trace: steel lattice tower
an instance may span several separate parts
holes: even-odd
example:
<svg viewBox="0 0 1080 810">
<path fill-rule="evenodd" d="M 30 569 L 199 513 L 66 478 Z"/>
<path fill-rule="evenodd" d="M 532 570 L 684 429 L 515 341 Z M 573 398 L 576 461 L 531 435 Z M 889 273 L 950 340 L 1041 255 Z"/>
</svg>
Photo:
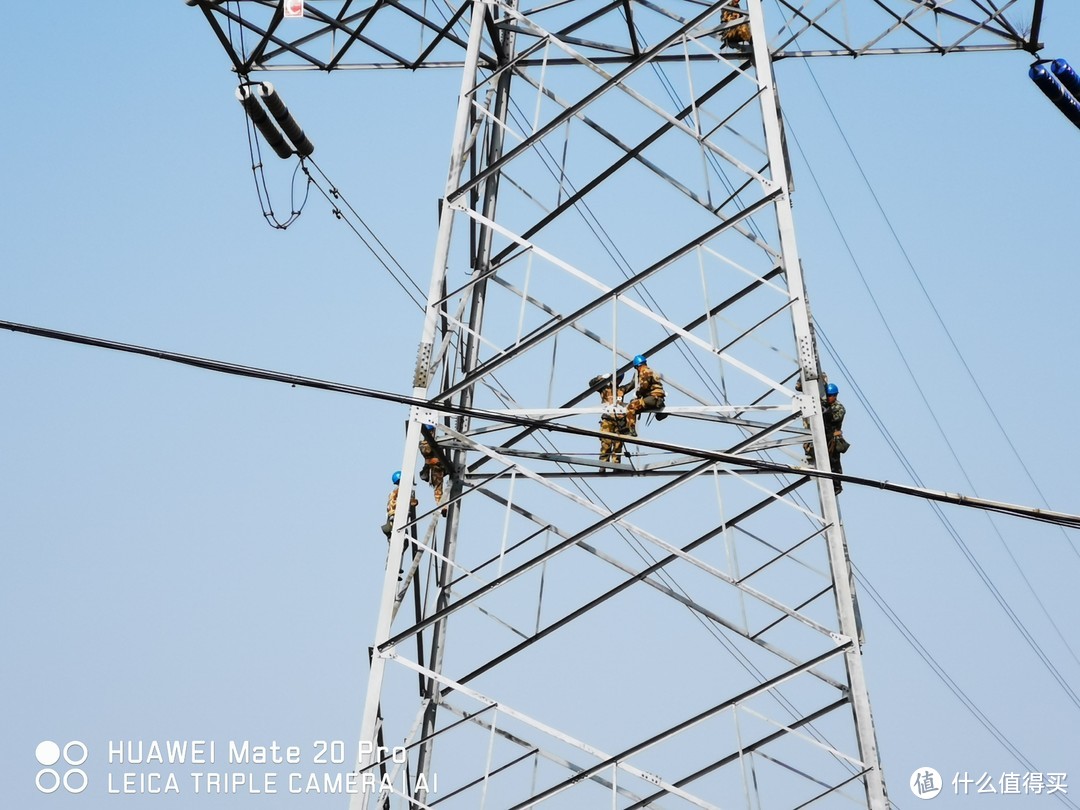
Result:
<svg viewBox="0 0 1080 810">
<path fill-rule="evenodd" d="M 272 69 L 461 67 L 461 89 L 412 394 L 427 404 L 412 408 L 401 466 L 404 482 L 417 481 L 423 426 L 429 424 L 448 465 L 445 513 L 398 498 L 372 654 L 361 740 L 407 752 L 394 758 L 362 749 L 358 770 L 394 789 L 357 794 L 351 807 L 631 808 L 888 806 L 861 658 L 861 626 L 832 479 L 802 466 L 805 441 L 828 458 L 820 402 L 822 379 L 790 206 L 790 175 L 773 72 L 774 60 L 794 57 L 1035 49 L 1042 2 L 900 0 L 714 3 L 638 0 L 521 4 L 473 0 L 427 3 L 307 0 L 304 19 L 283 21 L 280 2 L 188 0 L 205 14 L 241 75 Z M 589 380 L 601 373 L 628 374 L 638 353 L 663 375 L 669 420 L 643 419 L 620 464 L 598 460 L 600 399 Z M 227 27 L 248 30 L 250 51 L 235 51 Z M 751 43 L 729 43 L 729 30 L 749 22 Z M 1030 34 L 1019 31 L 1005 14 L 1031 22 Z"/>
</svg>

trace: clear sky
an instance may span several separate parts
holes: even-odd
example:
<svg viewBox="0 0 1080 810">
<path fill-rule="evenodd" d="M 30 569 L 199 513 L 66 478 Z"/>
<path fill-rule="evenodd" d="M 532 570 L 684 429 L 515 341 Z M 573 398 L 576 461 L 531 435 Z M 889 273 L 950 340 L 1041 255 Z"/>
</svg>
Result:
<svg viewBox="0 0 1080 810">
<path fill-rule="evenodd" d="M 378 529 L 406 415 L 398 406 L 241 378 L 7 332 L 0 333 L 0 534 L 5 559 L 0 569 L 0 777 L 13 807 L 182 806 L 173 796 L 45 796 L 33 786 L 42 740 L 87 742 L 90 779 L 104 779 L 107 740 L 217 739 L 300 745 L 308 762 L 316 741 L 357 738 L 385 543 Z M 795 215 L 815 318 L 836 353 L 822 358 L 848 409 L 846 471 L 875 479 L 923 483 L 928 487 L 1080 514 L 1075 477 L 1077 296 L 1076 188 L 1080 183 L 1080 135 L 1029 82 L 1025 53 L 840 59 L 782 63 L 777 70 L 796 180 Z M 409 391 L 420 314 L 321 199 L 311 198 L 301 219 L 286 232 L 266 227 L 256 199 L 243 120 L 224 53 L 199 13 L 181 2 L 50 3 L 54 17 L 8 17 L 0 63 L 8 77 L 0 142 L 7 157 L 0 223 L 0 318 L 374 388 Z M 920 500 L 849 486 L 841 498 L 852 557 L 867 581 L 968 698 L 1042 772 L 1068 773 L 1071 798 L 1080 803 L 1080 706 L 1051 674 L 992 595 L 989 581 L 1069 688 L 1080 689 L 1080 631 L 1077 626 L 1078 538 L 1052 527 L 945 506 L 938 515 Z M 452 122 L 456 76 L 342 72 L 275 75 L 273 80 L 315 143 L 319 163 L 405 267 L 426 283 Z M 918 803 L 905 786 L 915 768 L 931 765 L 944 775 L 1025 772 L 917 656 L 862 584 L 867 676 L 890 793 L 902 808 Z M 1080 61 L 1080 7 L 1067 0 L 1046 1 L 1043 55 Z M 937 806 L 1059 807 L 1051 797 L 942 796 Z M 291 797 L 241 794 L 205 798 L 211 806 L 280 807 Z M 287 214 L 291 177 L 280 163 L 267 175 L 276 211 Z M 910 465 L 901 464 L 871 417 L 878 416 Z M 342 807 L 342 798 L 307 796 L 305 806 Z"/>
</svg>

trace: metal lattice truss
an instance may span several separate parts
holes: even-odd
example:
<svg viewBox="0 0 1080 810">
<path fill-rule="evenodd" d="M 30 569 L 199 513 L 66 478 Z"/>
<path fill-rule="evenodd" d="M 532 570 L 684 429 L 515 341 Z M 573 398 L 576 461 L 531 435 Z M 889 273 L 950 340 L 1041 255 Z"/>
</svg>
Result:
<svg viewBox="0 0 1080 810">
<path fill-rule="evenodd" d="M 241 75 L 257 70 L 306 68 L 328 70 L 369 67 L 407 68 L 461 66 L 467 38 L 461 31 L 472 0 L 414 0 L 410 2 L 357 2 L 353 0 L 306 0 L 302 19 L 283 18 L 283 0 L 185 0 L 201 8 Z M 1036 50 L 1042 2 L 1036 0 L 769 0 L 769 47 L 773 57 L 913 53 L 944 53 L 1010 49 Z M 518 5 L 521 14 L 597 63 L 628 62 L 650 48 L 672 24 L 686 23 L 706 8 L 739 5 L 731 2 L 712 4 L 687 0 L 567 0 Z M 499 38 L 512 30 L 519 36 L 519 63 L 535 64 L 528 52 L 545 41 L 513 15 L 492 14 L 488 37 L 478 56 L 488 68 L 507 59 Z M 683 59 L 676 43 L 658 59 Z M 724 50 L 719 30 L 712 32 L 713 49 Z"/>
<path fill-rule="evenodd" d="M 787 204 L 788 185 L 769 60 L 743 44 L 733 57 L 715 33 L 731 23 L 729 7 L 696 5 L 666 16 L 629 64 L 608 67 L 513 6 L 479 6 L 494 13 L 472 26 L 476 76 L 467 69 L 434 268 L 431 303 L 413 384 L 432 404 L 413 413 L 402 471 L 413 478 L 422 424 L 430 424 L 453 473 L 444 502 L 413 515 L 399 498 L 372 672 L 364 739 L 408 750 L 408 766 L 367 757 L 360 766 L 421 806 L 669 807 L 799 806 L 807 802 L 882 805 L 884 793 L 862 677 L 855 606 L 831 482 L 793 471 L 810 440 L 827 457 L 818 402 L 818 368 Z M 618 461 L 602 458 L 597 428 L 604 406 L 590 381 L 603 372 L 627 376 L 638 353 L 663 374 L 669 403 L 663 423 L 644 415 Z M 503 65 L 488 71 L 478 57 L 484 34 L 500 31 Z M 471 418 L 439 410 L 444 403 L 472 410 Z M 760 28 L 760 5 L 747 5 Z"/>
<path fill-rule="evenodd" d="M 821 467 L 829 456 L 820 403 L 822 380 L 791 217 L 788 173 L 772 69 L 773 58 L 800 53 L 893 53 L 1029 47 L 1016 21 L 1037 19 L 1030 2 L 767 2 L 560 2 L 524 9 L 513 3 L 361 3 L 307 0 L 304 20 L 282 20 L 277 2 L 198 2 L 241 72 L 283 66 L 465 66 L 413 393 L 429 405 L 411 412 L 401 469 L 419 504 L 397 497 L 371 663 L 354 807 L 522 808 L 887 807 L 861 659 L 861 630 L 833 482 L 803 459 L 807 443 Z M 624 412 L 601 403 L 598 374 L 630 382 L 638 353 L 664 378 L 666 419 L 643 413 L 635 436 L 602 454 L 598 421 Z M 418 476 L 424 435 L 449 471 L 441 504 Z M 731 32 L 748 21 L 753 36 L 741 42 Z"/>
</svg>

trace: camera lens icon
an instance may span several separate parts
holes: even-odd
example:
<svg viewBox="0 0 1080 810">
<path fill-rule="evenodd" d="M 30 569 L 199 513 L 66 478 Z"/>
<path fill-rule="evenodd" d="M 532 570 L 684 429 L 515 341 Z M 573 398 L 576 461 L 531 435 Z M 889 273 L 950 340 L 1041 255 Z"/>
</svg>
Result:
<svg viewBox="0 0 1080 810">
<path fill-rule="evenodd" d="M 40 792 L 48 794 L 55 792 L 62 786 L 68 793 L 77 794 L 83 792 L 87 786 L 88 780 L 86 772 L 77 766 L 81 765 L 88 759 L 88 750 L 86 744 L 77 740 L 66 743 L 62 748 L 55 742 L 47 740 L 39 743 L 35 750 L 35 756 L 40 765 L 45 766 L 38 771 L 34 782 Z M 68 767 L 62 774 L 54 767 L 62 760 Z"/>
</svg>

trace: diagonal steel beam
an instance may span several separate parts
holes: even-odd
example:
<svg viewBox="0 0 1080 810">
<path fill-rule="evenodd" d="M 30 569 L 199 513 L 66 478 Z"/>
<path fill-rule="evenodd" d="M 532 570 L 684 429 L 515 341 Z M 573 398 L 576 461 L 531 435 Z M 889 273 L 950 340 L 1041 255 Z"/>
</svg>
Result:
<svg viewBox="0 0 1080 810">
<path fill-rule="evenodd" d="M 777 731 L 743 747 L 739 750 L 700 769 L 681 779 L 677 780 L 675 784 L 681 787 L 736 761 L 747 753 L 751 753 L 773 742 L 783 738 L 788 734 L 784 731 Z M 815 721 L 846 705 L 849 701 L 845 698 L 825 706 L 789 725 L 790 728 L 799 728 L 811 724 Z M 622 810 L 639 810 L 652 806 L 654 802 L 667 794 L 661 790 L 653 793 L 636 803 L 628 806 Z M 865 775 L 864 771 L 856 776 Z"/>
<path fill-rule="evenodd" d="M 641 283 L 697 248 L 703 241 L 707 241 L 733 227 L 737 221 L 751 217 L 758 211 L 765 208 L 783 192 L 778 188 L 742 211 L 737 218 L 726 219 L 658 261 L 619 284 L 603 292 L 567 316 L 570 321 L 582 318 Z M 436 395 L 436 401 L 445 401 L 460 391 L 475 384 L 478 380 L 500 368 L 508 362 L 569 326 L 566 320 L 556 320 L 536 329 L 528 336 L 500 355 L 480 364 L 466 377 Z"/>
<path fill-rule="evenodd" d="M 812 658 L 803 664 L 779 675 L 761 682 L 747 690 L 622 751 L 588 769 L 583 773 L 534 795 L 526 802 L 515 805 L 508 810 L 522 810 L 571 787 L 584 777 L 610 767 L 622 765 L 631 757 L 679 733 L 747 700 L 773 689 L 795 676 L 836 656 L 850 645 L 849 641 L 837 648 Z M 797 721 L 800 726 L 846 703 L 847 699 L 842 699 L 822 709 Z M 746 747 L 714 763 L 710 768 L 714 769 L 743 755 Z M 643 800 L 646 804 L 664 795 L 668 791 L 662 791 Z M 688 778 L 675 783 L 677 787 L 682 787 L 694 780 Z M 760 740 L 758 745 L 764 745 L 773 735 Z"/>
</svg>

